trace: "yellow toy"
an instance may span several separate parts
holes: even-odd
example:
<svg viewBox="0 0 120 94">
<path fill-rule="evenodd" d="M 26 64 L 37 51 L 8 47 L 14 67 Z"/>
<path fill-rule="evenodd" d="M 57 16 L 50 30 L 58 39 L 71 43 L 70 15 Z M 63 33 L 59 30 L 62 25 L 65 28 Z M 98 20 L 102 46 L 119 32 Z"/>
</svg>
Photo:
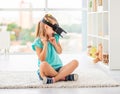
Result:
<svg viewBox="0 0 120 94">
<path fill-rule="evenodd" d="M 96 63 L 100 61 L 102 61 L 103 57 L 103 48 L 101 42 L 98 46 L 98 50 L 96 54 L 95 53 L 96 57 L 93 61 L 95 62 L 93 63 Z"/>
<path fill-rule="evenodd" d="M 96 55 L 95 55 L 97 51 L 96 47 L 92 46 L 88 46 L 88 55 L 94 58 L 96 58 Z"/>
</svg>

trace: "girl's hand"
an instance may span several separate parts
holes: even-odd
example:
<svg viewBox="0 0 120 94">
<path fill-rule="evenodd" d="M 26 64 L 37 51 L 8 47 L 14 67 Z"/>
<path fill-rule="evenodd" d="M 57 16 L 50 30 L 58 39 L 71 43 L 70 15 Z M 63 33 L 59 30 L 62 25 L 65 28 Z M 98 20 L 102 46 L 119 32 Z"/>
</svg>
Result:
<svg viewBox="0 0 120 94">
<path fill-rule="evenodd" d="M 49 41 L 52 45 L 56 45 L 56 41 L 55 37 L 51 37 L 50 36 Z"/>
<path fill-rule="evenodd" d="M 47 44 L 47 40 L 46 37 L 42 37 L 41 40 L 43 44 L 43 45 Z"/>
<path fill-rule="evenodd" d="M 50 36 L 49 41 L 54 47 L 58 54 L 62 53 L 62 49 L 60 43 L 58 42 L 57 44 L 55 37 L 51 37 Z"/>
</svg>

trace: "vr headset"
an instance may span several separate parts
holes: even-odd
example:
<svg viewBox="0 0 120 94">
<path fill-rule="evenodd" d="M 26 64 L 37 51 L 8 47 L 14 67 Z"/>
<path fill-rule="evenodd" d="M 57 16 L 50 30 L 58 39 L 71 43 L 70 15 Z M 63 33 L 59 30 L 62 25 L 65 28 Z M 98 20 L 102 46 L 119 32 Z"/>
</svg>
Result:
<svg viewBox="0 0 120 94">
<path fill-rule="evenodd" d="M 58 24 L 54 24 L 54 25 L 44 19 L 42 19 L 42 21 L 43 23 L 48 25 L 48 26 L 52 27 L 53 30 L 62 37 L 64 36 L 64 34 L 68 33 L 65 31 L 60 27 L 59 26 Z"/>
</svg>

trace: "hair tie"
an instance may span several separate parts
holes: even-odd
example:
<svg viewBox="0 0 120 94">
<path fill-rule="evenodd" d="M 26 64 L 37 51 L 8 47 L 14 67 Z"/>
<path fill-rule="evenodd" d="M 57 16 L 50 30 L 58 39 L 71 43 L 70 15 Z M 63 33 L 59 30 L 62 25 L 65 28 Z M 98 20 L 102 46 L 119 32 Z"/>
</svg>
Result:
<svg viewBox="0 0 120 94">
<path fill-rule="evenodd" d="M 51 16 L 51 14 L 47 14 L 47 16 Z"/>
</svg>

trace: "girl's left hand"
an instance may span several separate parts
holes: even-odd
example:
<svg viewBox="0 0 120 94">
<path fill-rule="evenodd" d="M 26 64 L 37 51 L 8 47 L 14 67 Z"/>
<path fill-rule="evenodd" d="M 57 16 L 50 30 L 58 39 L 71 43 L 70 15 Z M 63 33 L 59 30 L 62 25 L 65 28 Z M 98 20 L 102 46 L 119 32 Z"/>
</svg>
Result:
<svg viewBox="0 0 120 94">
<path fill-rule="evenodd" d="M 51 37 L 50 39 L 49 37 L 49 41 L 52 45 L 56 45 L 56 41 L 55 37 Z"/>
</svg>

